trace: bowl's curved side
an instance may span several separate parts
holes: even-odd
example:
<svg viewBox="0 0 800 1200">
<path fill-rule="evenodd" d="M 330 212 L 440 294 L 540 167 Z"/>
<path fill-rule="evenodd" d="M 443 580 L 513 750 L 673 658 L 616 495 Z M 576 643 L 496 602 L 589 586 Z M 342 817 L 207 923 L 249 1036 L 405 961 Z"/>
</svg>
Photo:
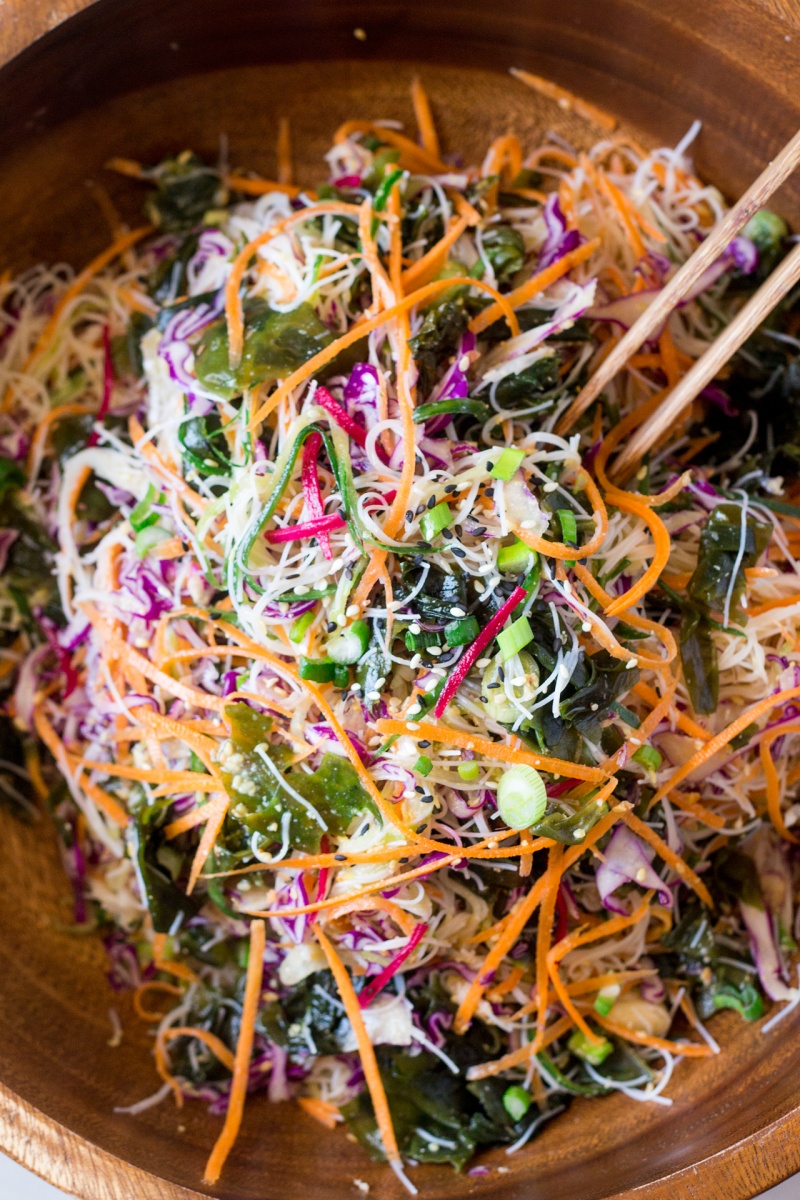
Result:
<svg viewBox="0 0 800 1200">
<path fill-rule="evenodd" d="M 421 67 L 449 148 L 478 155 L 490 137 L 514 127 L 530 142 L 555 126 L 579 138 L 593 135 L 497 72 L 515 64 L 547 74 L 606 107 L 635 114 L 645 134 L 676 139 L 696 114 L 709 122 L 698 143 L 700 167 L 732 191 L 741 189 L 800 122 L 800 49 L 755 0 L 706 1 L 662 0 L 658 12 L 644 0 L 512 0 L 498 12 L 476 0 L 289 5 L 250 0 L 227 6 L 220 0 L 100 0 L 0 71 L 0 132 L 7 185 L 0 195 L 0 255 L 17 268 L 44 256 L 82 263 L 108 239 L 103 220 L 84 184 L 114 152 L 150 159 L 188 143 L 213 156 L 221 132 L 229 134 L 233 162 L 271 173 L 273 132 L 280 113 L 291 117 L 302 179 L 312 181 L 333 128 L 348 115 L 412 118 L 407 92 L 412 60 L 459 63 L 456 68 Z M 48 827 L 23 829 L 1 815 L 0 836 L 6 867 L 0 874 L 0 1078 L 0 1146 L 56 1184 L 92 1200 L 191 1200 L 200 1195 L 203 1162 L 220 1124 L 194 1104 L 177 1113 L 168 1104 L 133 1118 L 112 1113 L 114 1106 L 141 1099 L 157 1087 L 146 1031 L 134 1020 L 128 998 L 107 992 L 100 946 L 69 929 L 67 889 Z M 454 1181 L 447 1171 L 430 1168 L 417 1174 L 431 1200 L 461 1194 L 517 1200 L 539 1188 L 551 1200 L 746 1199 L 800 1168 L 800 1112 L 796 1084 L 799 1011 L 770 1039 L 726 1014 L 714 1024 L 726 1054 L 705 1064 L 683 1064 L 675 1077 L 673 1110 L 656 1110 L 615 1097 L 595 1105 L 577 1104 L 522 1155 L 489 1155 L 490 1176 Z M 271 1107 L 255 1096 L 247 1110 L 241 1140 L 215 1195 L 225 1200 L 340 1200 L 356 1175 L 367 1180 L 378 1200 L 400 1200 L 399 1184 L 338 1134 L 322 1130 L 288 1106 Z M 139 198 L 133 185 L 112 178 L 107 183 L 122 211 L 133 218 Z M 110 1048 L 109 1006 L 118 1008 L 126 1031 L 122 1046 Z M 351 32 L 359 25 L 368 30 L 362 62 L 309 62 L 363 53 Z M 786 211 L 800 216 L 800 183 L 787 192 Z M 238 58 L 249 64 L 278 58 L 294 65 L 225 68 Z"/>
</svg>

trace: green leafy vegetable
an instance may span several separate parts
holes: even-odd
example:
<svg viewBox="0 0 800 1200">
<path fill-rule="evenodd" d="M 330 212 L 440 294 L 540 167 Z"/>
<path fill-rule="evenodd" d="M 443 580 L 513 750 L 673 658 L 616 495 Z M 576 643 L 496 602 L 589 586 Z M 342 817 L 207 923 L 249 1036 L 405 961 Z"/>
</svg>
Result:
<svg viewBox="0 0 800 1200">
<path fill-rule="evenodd" d="M 419 374 L 419 393 L 426 397 L 432 389 L 440 371 L 447 361 L 456 351 L 468 323 L 468 315 L 462 302 L 451 300 L 429 307 L 419 332 L 409 340 L 409 346 L 414 356 Z"/>
<path fill-rule="evenodd" d="M 515 274 L 523 267 L 525 260 L 525 246 L 521 233 L 509 225 L 499 224 L 491 226 L 483 232 L 482 241 L 485 256 L 492 265 L 498 284 L 508 283 Z"/>
<path fill-rule="evenodd" d="M 155 183 L 155 191 L 147 197 L 145 204 L 146 215 L 152 223 L 166 232 L 175 233 L 185 233 L 201 223 L 207 212 L 224 204 L 227 197 L 219 172 L 209 167 L 193 152 L 185 151 L 175 158 L 167 159 L 147 173 Z"/>
<path fill-rule="evenodd" d="M 179 882 L 183 865 L 183 857 L 167 839 L 158 821 L 164 807 L 153 806 L 140 812 L 130 826 L 132 856 L 141 894 L 147 905 L 155 932 L 168 934 L 180 914 L 187 918 L 197 914 L 203 899 L 188 896 Z"/>
</svg>

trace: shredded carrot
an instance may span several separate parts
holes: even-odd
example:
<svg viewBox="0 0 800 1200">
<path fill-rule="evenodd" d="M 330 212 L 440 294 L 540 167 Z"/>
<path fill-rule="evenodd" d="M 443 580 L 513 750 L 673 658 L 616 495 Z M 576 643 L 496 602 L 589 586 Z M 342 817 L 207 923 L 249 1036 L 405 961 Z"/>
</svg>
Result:
<svg viewBox="0 0 800 1200">
<path fill-rule="evenodd" d="M 371 134 L 381 142 L 400 150 L 403 158 L 411 169 L 423 174 L 446 174 L 452 169 L 425 149 L 391 128 L 366 120 L 353 119 L 346 122 L 337 129 L 334 135 L 334 144 L 338 145 L 349 138 L 355 133 Z"/>
<path fill-rule="evenodd" d="M 95 411 L 91 405 L 76 402 L 64 404 L 52 409 L 41 417 L 39 421 L 28 451 L 26 466 L 26 472 L 29 486 L 35 481 L 38 475 L 47 439 L 51 426 L 63 418 L 86 414 Z"/>
<path fill-rule="evenodd" d="M 241 1124 L 248 1081 L 256 1018 L 258 1014 L 263 972 L 263 963 L 266 939 L 266 927 L 263 921 L 257 920 L 251 923 L 249 954 L 239 1033 L 237 1041 L 228 1107 L 223 1128 L 209 1158 L 204 1175 L 204 1183 L 209 1186 L 215 1184 L 219 1179 L 226 1160 L 237 1138 Z"/>
<path fill-rule="evenodd" d="M 606 610 L 608 616 L 618 616 L 648 593 L 654 587 L 670 556 L 671 546 L 669 534 L 660 518 L 651 507 L 641 503 L 636 497 L 627 493 L 615 493 L 612 502 L 619 510 L 639 517 L 648 528 L 654 540 L 655 552 L 650 565 L 628 591 L 614 600 Z"/>
<path fill-rule="evenodd" d="M 406 735 L 418 742 L 425 740 L 451 746 L 457 746 L 498 761 L 527 764 L 537 769 L 574 779 L 579 779 L 595 783 L 604 782 L 608 775 L 600 769 L 585 766 L 560 759 L 544 756 L 503 743 L 495 742 L 471 733 L 436 724 L 399 721 L 391 719 L 379 719 L 376 723 L 377 732 L 388 735 Z"/>
<path fill-rule="evenodd" d="M 457 242 L 468 226 L 468 219 L 462 216 L 452 222 L 441 239 L 432 246 L 426 253 L 403 272 L 402 280 L 405 292 L 410 293 L 434 279 L 445 264 L 450 248 Z"/>
<path fill-rule="evenodd" d="M 713 1052 L 707 1044 L 688 1043 L 679 1043 L 643 1034 L 616 1023 L 593 1011 L 593 1018 L 604 1028 L 616 1036 L 639 1045 L 647 1046 L 666 1051 L 676 1056 L 691 1057 L 709 1057 Z"/>
<path fill-rule="evenodd" d="M 673 706 L 671 714 L 678 728 L 690 736 L 706 741 L 714 735 L 678 708 Z M 655 691 L 648 685 L 640 681 L 633 686 L 633 692 L 644 700 L 653 709 L 657 703 L 659 699 Z"/>
<path fill-rule="evenodd" d="M 510 68 L 510 73 L 518 80 L 539 94 L 556 102 L 560 108 L 570 111 L 608 131 L 613 131 L 617 125 L 617 118 L 598 107 L 584 100 L 558 85 L 530 72 L 515 68 Z"/>
<path fill-rule="evenodd" d="M 481 173 L 483 177 L 498 175 L 502 184 L 510 184 L 519 174 L 522 168 L 522 149 L 518 139 L 514 134 L 498 137 L 492 142 L 481 169 Z"/>
<path fill-rule="evenodd" d="M 329 910 L 327 920 L 334 921 L 350 913 L 376 910 L 385 912 L 395 923 L 407 937 L 411 935 L 416 923 L 415 919 L 397 904 L 383 897 L 372 897 L 345 902 Z"/>
<path fill-rule="evenodd" d="M 637 629 L 646 630 L 663 643 L 666 652 L 664 658 L 640 651 L 632 652 L 621 646 L 600 620 L 591 617 L 590 622 L 593 634 L 610 653 L 618 658 L 634 658 L 639 666 L 651 668 L 655 670 L 664 670 L 677 655 L 677 646 L 672 632 L 659 623 L 630 612 L 625 613 L 625 622 Z M 574 574 L 587 589 L 594 599 L 606 607 L 612 602 L 612 598 L 594 578 L 589 570 L 578 561 L 572 568 Z"/>
<path fill-rule="evenodd" d="M 291 137 L 289 120 L 285 117 L 281 117 L 279 121 L 277 144 L 277 174 L 279 183 L 285 186 L 293 184 L 293 177 Z"/>
<path fill-rule="evenodd" d="M 770 748 L 775 740 L 784 736 L 800 732 L 800 723 L 791 725 L 782 725 L 764 732 L 761 738 L 759 747 L 761 761 L 764 772 L 766 784 L 767 809 L 771 821 L 777 832 L 786 840 L 795 844 L 800 841 L 787 827 L 780 807 L 781 791 L 779 779 Z"/>
<path fill-rule="evenodd" d="M 164 1030 L 159 1036 L 166 1042 L 173 1040 L 179 1037 L 186 1037 L 195 1039 L 205 1044 L 224 1066 L 232 1072 L 234 1068 L 234 1055 L 221 1039 L 208 1030 L 192 1026 L 173 1026 Z"/>
<path fill-rule="evenodd" d="M 534 1040 L 494 1061 L 478 1065 L 469 1069 L 467 1078 L 472 1081 L 494 1076 L 512 1068 L 526 1064 L 539 1052 L 571 1030 L 573 1023 L 569 1015 L 558 1018 L 546 1031 L 537 1030 Z"/>
<path fill-rule="evenodd" d="M 569 252 L 513 290 L 504 298 L 514 310 L 539 294 L 575 267 L 587 260 L 600 246 L 600 240 L 596 238 Z M 479 334 L 503 316 L 507 317 L 503 306 L 498 300 L 472 319 L 469 328 L 474 334 Z"/>
<path fill-rule="evenodd" d="M 577 548 L 562 542 L 554 542 L 538 536 L 509 519 L 508 524 L 517 537 L 530 548 L 545 556 L 566 560 L 575 560 L 588 558 L 598 550 L 604 541 L 608 530 L 608 521 L 606 508 L 598 489 L 589 475 L 584 472 L 579 479 L 583 484 L 593 508 L 592 516 L 595 522 L 595 532 L 588 542 Z"/>
<path fill-rule="evenodd" d="M 339 1109 L 329 1101 L 314 1097 L 297 1097 L 297 1102 L 303 1110 L 330 1130 L 335 1129 L 337 1124 L 343 1120 Z"/>
<path fill-rule="evenodd" d="M 781 706 L 800 696 L 800 686 L 775 693 L 748 708 L 725 729 L 711 739 L 687 761 L 675 769 L 667 782 L 660 786 L 650 801 L 650 808 L 657 803 L 674 788 L 698 768 L 713 757 L 741 732 L 774 708 Z"/>
<path fill-rule="evenodd" d="M 206 824 L 191 867 L 187 888 L 187 894 L 191 894 L 204 865 L 214 847 L 225 820 L 230 803 L 227 794 L 211 800 L 202 810 L 206 816 Z"/>
<path fill-rule="evenodd" d="M 362 1065 L 385 1155 L 391 1161 L 400 1162 L 400 1156 L 385 1090 L 378 1067 L 374 1049 L 366 1030 L 362 1011 L 348 973 L 328 938 L 319 925 L 315 923 L 312 927 L 333 975 L 346 1013 L 354 1032 Z"/>
<path fill-rule="evenodd" d="M 440 160 L 441 155 L 439 141 L 427 93 L 419 77 L 415 75 L 411 87 L 411 96 L 421 143 L 424 150 L 434 160 Z"/>
<path fill-rule="evenodd" d="M 516 988 L 522 980 L 525 973 L 524 968 L 520 966 L 515 966 L 511 971 L 509 975 L 500 983 L 494 986 L 491 990 L 486 993 L 486 999 L 491 1003 L 498 1001 Z"/>
<path fill-rule="evenodd" d="M 548 956 L 551 947 L 552 927 L 563 868 L 564 847 L 558 844 L 549 851 L 547 871 L 544 877 L 546 882 L 542 899 L 537 931 L 536 954 L 536 982 L 538 1001 L 537 1027 L 540 1033 L 544 1032 L 547 1014 L 548 974 Z"/>
<path fill-rule="evenodd" d="M 792 606 L 796 604 L 800 604 L 800 594 L 796 594 L 764 602 L 762 604 L 753 606 L 748 608 L 748 617 L 753 618 L 773 610 Z"/>
<path fill-rule="evenodd" d="M 143 1006 L 142 999 L 146 994 L 153 991 L 166 993 L 170 995 L 179 997 L 183 995 L 182 989 L 176 985 L 158 980 L 147 980 L 134 990 L 133 997 L 134 1010 L 141 1020 L 154 1023 L 162 1020 L 165 1014 L 160 1012 L 153 1012 Z"/>
</svg>

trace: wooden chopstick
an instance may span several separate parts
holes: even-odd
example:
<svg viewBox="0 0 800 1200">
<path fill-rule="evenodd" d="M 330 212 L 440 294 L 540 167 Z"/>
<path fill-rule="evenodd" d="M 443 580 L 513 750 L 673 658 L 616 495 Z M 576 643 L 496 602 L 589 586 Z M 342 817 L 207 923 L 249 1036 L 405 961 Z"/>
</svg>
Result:
<svg viewBox="0 0 800 1200">
<path fill-rule="evenodd" d="M 603 390 L 627 361 L 664 322 L 675 307 L 692 289 L 706 269 L 716 260 L 746 223 L 788 177 L 800 162 L 800 131 L 798 131 L 697 249 L 659 293 L 600 366 L 556 425 L 556 432 L 562 435 L 568 432 L 574 423 Z"/>
<path fill-rule="evenodd" d="M 640 428 L 613 462 L 609 473 L 619 479 L 624 477 L 671 426 L 682 412 L 716 376 L 721 368 L 800 279 L 800 241 L 744 306 L 716 340 L 708 348 L 676 386 L 660 406 Z"/>
</svg>

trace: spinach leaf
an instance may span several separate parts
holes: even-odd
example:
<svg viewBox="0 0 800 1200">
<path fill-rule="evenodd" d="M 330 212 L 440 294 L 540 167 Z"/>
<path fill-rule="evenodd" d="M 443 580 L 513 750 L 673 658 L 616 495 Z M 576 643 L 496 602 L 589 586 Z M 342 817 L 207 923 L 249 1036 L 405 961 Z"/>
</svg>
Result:
<svg viewBox="0 0 800 1200">
<path fill-rule="evenodd" d="M 482 243 L 485 256 L 492 265 L 498 284 L 508 283 L 511 279 L 522 267 L 525 261 L 525 246 L 521 233 L 508 224 L 497 224 L 489 227 L 482 235 Z"/>
<path fill-rule="evenodd" d="M 241 364 L 233 370 L 229 362 L 229 344 L 226 324 L 222 320 L 215 322 L 205 330 L 195 353 L 195 372 L 201 383 L 211 392 L 225 399 L 232 399 L 267 379 L 277 378 L 291 373 L 331 343 L 333 336 L 309 304 L 303 303 L 290 312 L 276 312 L 263 300 L 255 299 L 244 306 L 245 335 Z"/>
<path fill-rule="evenodd" d="M 419 391 L 422 396 L 427 396 L 434 386 L 437 376 L 448 359 L 456 352 L 469 320 L 462 301 L 449 300 L 428 309 L 419 332 L 409 340 L 409 346 L 415 358 L 419 374 Z"/>
<path fill-rule="evenodd" d="M 226 193 L 219 172 L 203 163 L 201 159 L 191 151 L 185 151 L 176 157 L 167 159 L 147 173 L 155 183 L 155 191 L 148 196 L 145 203 L 145 211 L 148 218 L 158 228 L 171 233 L 186 233 L 201 223 L 207 211 L 220 206 L 226 200 Z"/>
</svg>

